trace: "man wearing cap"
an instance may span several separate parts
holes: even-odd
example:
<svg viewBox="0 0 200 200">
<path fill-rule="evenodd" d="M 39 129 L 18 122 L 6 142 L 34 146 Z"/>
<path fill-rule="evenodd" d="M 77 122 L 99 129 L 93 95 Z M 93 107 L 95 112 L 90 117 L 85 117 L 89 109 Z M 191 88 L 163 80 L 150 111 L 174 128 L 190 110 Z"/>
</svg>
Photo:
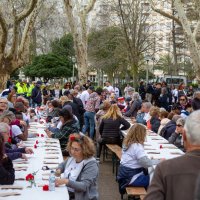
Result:
<svg viewBox="0 0 200 200">
<path fill-rule="evenodd" d="M 194 200 L 195 194 L 195 189 L 197 180 L 200 170 L 200 131 L 199 133 L 200 127 L 200 111 L 195 111 L 189 115 L 186 121 L 184 127 L 183 137 L 184 145 L 186 149 L 186 154 L 175 158 L 164 161 L 157 165 L 155 170 L 154 175 L 144 200 Z"/>
<path fill-rule="evenodd" d="M 33 107 L 40 106 L 41 106 L 42 102 L 42 96 L 41 87 L 42 83 L 41 81 L 37 81 L 36 84 L 37 85 L 33 88 L 31 97 L 32 101 Z"/>
</svg>

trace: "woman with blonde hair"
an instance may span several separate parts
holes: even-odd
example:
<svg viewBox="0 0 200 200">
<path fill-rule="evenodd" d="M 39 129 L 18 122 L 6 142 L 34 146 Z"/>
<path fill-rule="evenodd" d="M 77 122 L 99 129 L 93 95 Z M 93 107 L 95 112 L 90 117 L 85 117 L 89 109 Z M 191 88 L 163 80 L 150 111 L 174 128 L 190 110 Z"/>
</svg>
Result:
<svg viewBox="0 0 200 200">
<path fill-rule="evenodd" d="M 106 114 L 102 117 L 102 120 L 100 125 L 99 130 L 101 137 L 98 141 L 97 146 L 97 160 L 100 160 L 101 151 L 102 149 L 102 145 L 107 144 L 117 144 L 121 146 L 122 141 L 121 140 L 121 130 L 126 130 L 130 127 L 130 123 L 123 118 L 119 108 L 117 105 L 118 104 L 113 104 L 109 109 Z M 120 126 L 123 125 L 122 127 Z"/>
<path fill-rule="evenodd" d="M 127 186 L 144 187 L 146 188 L 149 184 L 149 176 L 147 170 L 147 168 L 159 163 L 161 161 L 157 160 L 151 160 L 147 157 L 145 152 L 144 149 L 144 144 L 146 136 L 146 128 L 144 125 L 135 123 L 131 128 L 130 128 L 126 137 L 123 142 L 122 155 L 119 168 L 117 179 L 118 180 L 120 193 L 123 194 L 125 193 L 125 189 Z"/>
<path fill-rule="evenodd" d="M 82 134 L 75 133 L 69 136 L 69 140 L 67 145 L 67 149 L 71 156 L 57 167 L 56 174 L 58 177 L 62 173 L 64 174 L 64 178 L 56 179 L 56 186 L 66 185 L 69 193 L 70 199 L 81 200 L 98 200 L 97 182 L 98 172 L 99 174 L 98 163 L 94 157 L 95 151 L 95 147 L 93 141 L 88 137 Z"/>
<path fill-rule="evenodd" d="M 111 105 L 110 101 L 106 100 L 105 100 L 100 107 L 100 109 L 96 114 L 96 125 L 95 123 L 96 127 L 95 125 L 96 129 L 96 139 L 98 140 L 100 135 L 99 132 L 99 127 L 101 123 L 102 119 L 102 118 L 108 111 Z"/>
</svg>

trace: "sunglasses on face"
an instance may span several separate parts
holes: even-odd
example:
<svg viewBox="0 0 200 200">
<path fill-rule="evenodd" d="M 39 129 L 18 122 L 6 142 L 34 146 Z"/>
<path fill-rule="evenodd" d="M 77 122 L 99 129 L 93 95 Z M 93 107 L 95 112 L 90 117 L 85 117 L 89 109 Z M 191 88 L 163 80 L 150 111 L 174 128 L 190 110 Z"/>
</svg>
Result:
<svg viewBox="0 0 200 200">
<path fill-rule="evenodd" d="M 180 99 L 180 101 L 186 101 L 186 99 Z"/>
</svg>

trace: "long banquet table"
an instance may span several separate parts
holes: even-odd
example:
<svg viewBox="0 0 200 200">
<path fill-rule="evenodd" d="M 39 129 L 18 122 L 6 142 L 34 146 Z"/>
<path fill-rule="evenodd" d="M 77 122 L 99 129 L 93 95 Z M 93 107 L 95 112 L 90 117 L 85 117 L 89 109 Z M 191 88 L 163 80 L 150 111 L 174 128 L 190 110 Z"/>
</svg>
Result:
<svg viewBox="0 0 200 200">
<path fill-rule="evenodd" d="M 43 191 L 43 186 L 48 184 L 48 180 L 49 174 L 51 170 L 44 170 L 43 166 L 47 166 L 50 169 L 55 170 L 59 163 L 63 162 L 62 152 L 61 152 L 59 140 L 47 138 L 44 129 L 45 125 L 34 122 L 30 124 L 31 126 L 29 130 L 29 135 L 31 136 L 39 134 L 39 137 L 28 138 L 28 140 L 22 143 L 27 147 L 33 148 L 34 154 L 30 155 L 27 155 L 28 161 L 22 159 L 18 159 L 13 162 L 15 170 L 16 168 L 15 177 L 15 181 L 13 186 L 21 186 L 20 190 L 18 189 L 2 189 L 3 186 L 0 185 L 0 194 L 14 192 L 21 195 L 4 197 L 0 197 L 0 199 L 11 200 L 56 200 L 68 200 L 69 198 L 68 192 L 66 186 L 56 187 L 55 191 Z M 26 175 L 30 173 L 35 173 L 33 172 L 37 172 L 35 176 L 36 188 L 35 186 L 29 187 L 30 183 L 25 180 Z M 35 143 L 37 146 L 37 148 L 34 148 Z M 38 144 L 35 142 L 38 141 Z"/>
</svg>

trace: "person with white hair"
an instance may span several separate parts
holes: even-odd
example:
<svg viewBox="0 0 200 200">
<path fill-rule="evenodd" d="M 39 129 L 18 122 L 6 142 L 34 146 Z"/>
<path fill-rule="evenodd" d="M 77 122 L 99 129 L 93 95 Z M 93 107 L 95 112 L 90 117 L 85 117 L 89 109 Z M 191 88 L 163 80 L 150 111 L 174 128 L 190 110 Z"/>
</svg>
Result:
<svg viewBox="0 0 200 200">
<path fill-rule="evenodd" d="M 4 111 L 8 110 L 8 102 L 7 98 L 3 97 L 0 97 L 0 113 L 1 115 Z"/>
<path fill-rule="evenodd" d="M 147 194 L 144 199 L 147 200 L 157 199 L 158 200 L 179 200 L 177 199 L 183 200 L 194 199 L 195 191 L 195 186 L 200 170 L 200 122 L 200 111 L 195 111 L 189 115 L 186 120 L 184 127 L 183 138 L 184 144 L 186 151 L 185 155 L 172 159 L 167 160 L 158 164 L 155 170 L 153 178 L 151 183 L 148 189 Z"/>
<path fill-rule="evenodd" d="M 32 154 L 33 152 L 34 151 L 30 148 L 21 148 L 11 149 L 11 145 L 9 140 L 10 136 L 10 129 L 9 125 L 3 122 L 0 122 L 0 135 L 4 136 L 3 137 L 4 143 L 4 148 L 5 154 L 10 158 L 8 159 L 14 160 L 20 158 L 28 160 L 27 159 L 27 158 L 25 154 Z"/>
<path fill-rule="evenodd" d="M 132 101 L 130 107 L 130 108 L 126 113 L 125 111 L 124 116 L 129 117 L 136 117 L 138 111 L 141 107 L 142 103 L 140 96 L 138 92 L 134 92 L 132 96 Z"/>
</svg>

